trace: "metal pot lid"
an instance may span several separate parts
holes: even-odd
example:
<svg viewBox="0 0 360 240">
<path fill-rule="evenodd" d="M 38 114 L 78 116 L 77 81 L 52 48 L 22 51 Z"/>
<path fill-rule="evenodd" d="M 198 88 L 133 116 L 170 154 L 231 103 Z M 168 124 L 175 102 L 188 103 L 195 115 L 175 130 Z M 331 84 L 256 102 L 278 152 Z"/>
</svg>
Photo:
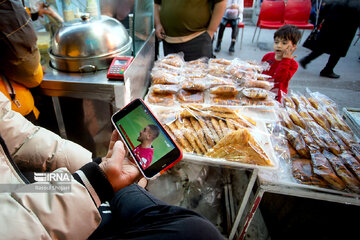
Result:
<svg viewBox="0 0 360 240">
<path fill-rule="evenodd" d="M 113 18 L 105 16 L 95 19 L 89 19 L 88 16 L 83 16 L 82 19 L 67 23 L 56 32 L 51 42 L 51 49 L 50 53 L 58 57 L 73 58 L 85 58 L 103 56 L 116 52 L 128 45 L 131 40 L 124 26 L 117 20 Z"/>
</svg>

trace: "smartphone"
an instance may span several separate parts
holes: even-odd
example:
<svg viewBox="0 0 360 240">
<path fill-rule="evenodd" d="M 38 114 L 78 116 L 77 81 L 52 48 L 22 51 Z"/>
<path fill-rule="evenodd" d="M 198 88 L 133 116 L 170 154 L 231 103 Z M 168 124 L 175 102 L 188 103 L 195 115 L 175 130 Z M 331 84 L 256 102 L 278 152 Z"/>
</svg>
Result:
<svg viewBox="0 0 360 240">
<path fill-rule="evenodd" d="M 181 150 L 147 106 L 142 99 L 138 98 L 131 102 L 112 116 L 111 121 L 119 133 L 123 141 L 144 177 L 150 179 L 157 175 L 160 175 L 181 160 L 183 155 Z"/>
</svg>

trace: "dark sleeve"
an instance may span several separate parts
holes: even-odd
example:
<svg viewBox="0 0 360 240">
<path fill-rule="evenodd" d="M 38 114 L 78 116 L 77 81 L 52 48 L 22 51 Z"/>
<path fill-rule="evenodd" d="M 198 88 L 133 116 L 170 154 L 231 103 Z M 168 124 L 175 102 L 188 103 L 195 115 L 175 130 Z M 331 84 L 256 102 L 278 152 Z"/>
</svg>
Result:
<svg viewBox="0 0 360 240">
<path fill-rule="evenodd" d="M 96 162 L 90 162 L 85 165 L 73 174 L 73 177 L 80 183 L 86 187 L 93 199 L 97 206 L 99 205 L 98 198 L 101 202 L 101 203 L 106 201 L 111 200 L 114 195 L 114 192 L 112 187 L 105 174 Z"/>
<path fill-rule="evenodd" d="M 161 0 L 154 0 L 154 3 L 160 5 L 161 5 Z"/>
<path fill-rule="evenodd" d="M 95 157 L 97 158 L 93 158 L 93 162 L 98 163 L 96 164 L 100 164 L 102 162 L 102 158 L 100 157 Z"/>
</svg>

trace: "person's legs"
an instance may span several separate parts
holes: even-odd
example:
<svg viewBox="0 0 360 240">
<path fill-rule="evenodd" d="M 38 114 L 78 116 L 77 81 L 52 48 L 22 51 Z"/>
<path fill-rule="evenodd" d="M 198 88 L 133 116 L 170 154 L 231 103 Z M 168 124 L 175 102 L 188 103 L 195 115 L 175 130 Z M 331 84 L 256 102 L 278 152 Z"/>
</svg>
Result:
<svg viewBox="0 0 360 240">
<path fill-rule="evenodd" d="M 318 51 L 314 51 L 314 49 L 310 54 L 301 59 L 300 60 L 299 62 L 301 66 L 305 69 L 306 69 L 306 65 L 310 63 L 313 60 L 323 54 L 321 53 L 323 52 Z"/>
<path fill-rule="evenodd" d="M 184 60 L 187 61 L 195 60 L 202 57 L 207 57 L 209 58 L 213 57 L 212 46 L 212 40 L 210 36 L 207 32 L 204 32 L 204 33 L 197 37 L 189 41 L 184 43 L 174 44 L 168 43 L 165 41 L 163 41 L 163 45 L 164 53 L 165 56 L 172 53 L 176 53 L 183 52 L 184 54 Z"/>
<path fill-rule="evenodd" d="M 334 55 L 330 55 L 329 59 L 326 65 L 322 71 L 320 72 L 320 76 L 322 76 L 332 78 L 338 78 L 341 76 L 339 75 L 334 73 L 334 68 L 340 59 L 340 56 Z"/>
<path fill-rule="evenodd" d="M 232 53 L 236 50 L 234 48 L 238 34 L 238 19 L 236 19 L 229 21 L 229 22 L 232 29 L 232 33 L 231 44 L 229 50 L 230 53 Z"/>
<path fill-rule="evenodd" d="M 220 25 L 219 26 L 219 31 L 218 35 L 217 42 L 215 50 L 215 52 L 219 52 L 221 49 L 221 44 L 224 31 L 226 27 L 227 21 L 227 20 L 223 18 L 221 21 Z"/>
<path fill-rule="evenodd" d="M 190 239 L 223 239 L 223 237 L 217 229 L 206 219 L 194 212 L 180 207 L 169 205 L 157 199 L 144 189 L 135 184 L 118 191 L 110 204 L 113 216 L 112 223 L 112 235 L 114 239 Z"/>
</svg>

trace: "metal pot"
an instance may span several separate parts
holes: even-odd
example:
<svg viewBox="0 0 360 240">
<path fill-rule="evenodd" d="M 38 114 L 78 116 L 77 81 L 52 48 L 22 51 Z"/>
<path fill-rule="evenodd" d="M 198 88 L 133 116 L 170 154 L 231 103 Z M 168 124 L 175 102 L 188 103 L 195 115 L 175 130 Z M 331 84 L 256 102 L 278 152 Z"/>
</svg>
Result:
<svg viewBox="0 0 360 240">
<path fill-rule="evenodd" d="M 118 20 L 106 16 L 102 16 L 97 19 L 91 19 L 87 16 L 83 16 L 81 20 L 78 20 L 67 23 L 56 32 L 51 42 L 51 47 L 49 50 L 50 61 L 52 66 L 60 71 L 73 72 L 86 72 L 107 69 L 111 63 L 112 59 L 116 56 L 122 56 L 131 55 L 131 51 L 132 41 L 123 25 Z"/>
</svg>

